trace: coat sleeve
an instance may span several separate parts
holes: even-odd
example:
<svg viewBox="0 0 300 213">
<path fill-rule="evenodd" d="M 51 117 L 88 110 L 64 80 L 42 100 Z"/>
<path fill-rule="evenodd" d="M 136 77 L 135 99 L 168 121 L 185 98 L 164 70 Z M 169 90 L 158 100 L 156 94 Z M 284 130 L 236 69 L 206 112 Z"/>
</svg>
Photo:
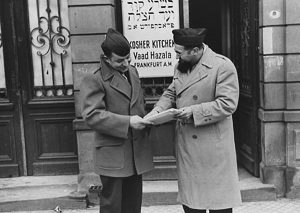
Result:
<svg viewBox="0 0 300 213">
<path fill-rule="evenodd" d="M 88 126 L 92 129 L 102 134 L 106 134 L 112 136 L 126 139 L 128 133 L 130 121 L 130 116 L 126 115 L 122 115 L 113 113 L 106 110 L 105 95 L 105 90 L 100 80 L 95 77 L 95 75 L 89 75 L 84 78 L 81 84 L 80 91 L 80 95 L 82 115 Z"/>
<path fill-rule="evenodd" d="M 174 84 L 174 80 L 164 92 L 157 103 L 156 103 L 154 108 L 152 109 L 158 112 L 161 112 L 173 107 L 174 104 L 176 99 L 176 93 Z"/>
<path fill-rule="evenodd" d="M 192 109 L 194 122 L 195 126 L 199 126 L 206 125 L 220 121 L 233 114 L 237 108 L 239 95 L 239 87 L 237 74 L 236 69 L 232 62 L 227 59 L 219 68 L 217 75 L 215 91 L 215 99 L 212 101 L 190 106 L 192 107 Z"/>
</svg>

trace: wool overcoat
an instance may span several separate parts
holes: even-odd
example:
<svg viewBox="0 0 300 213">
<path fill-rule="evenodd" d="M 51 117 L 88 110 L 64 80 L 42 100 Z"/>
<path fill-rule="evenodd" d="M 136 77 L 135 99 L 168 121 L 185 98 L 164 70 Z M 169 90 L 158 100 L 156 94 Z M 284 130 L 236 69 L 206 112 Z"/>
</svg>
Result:
<svg viewBox="0 0 300 213">
<path fill-rule="evenodd" d="M 80 94 L 80 98 L 82 111 L 82 115 L 88 125 L 94 132 L 95 148 L 96 150 L 95 155 L 96 172 L 101 175 L 115 177 L 123 177 L 130 176 L 136 173 L 141 174 L 153 168 L 153 159 L 151 147 L 148 138 L 148 132 L 145 130 L 135 130 L 130 128 L 130 116 L 134 114 L 144 118 L 145 112 L 145 105 L 143 92 L 137 70 L 130 65 L 129 74 L 131 84 L 117 71 L 112 68 L 101 58 L 100 68 L 92 74 L 85 77 L 81 83 Z"/>
<path fill-rule="evenodd" d="M 178 198 L 179 202 L 193 209 L 221 209 L 230 208 L 240 205 L 241 199 L 237 169 L 236 154 L 234 139 L 232 115 L 237 108 L 239 93 L 239 87 L 236 69 L 232 62 L 224 56 L 215 53 L 207 46 L 205 46 L 204 54 L 193 70 L 188 74 L 180 73 L 176 68 L 173 81 L 157 103 L 154 109 L 159 112 L 170 108 L 175 104 L 177 109 L 191 105 L 192 113 L 192 118 L 184 121 L 177 121 L 176 128 L 176 144 L 177 166 L 179 193 Z"/>
</svg>

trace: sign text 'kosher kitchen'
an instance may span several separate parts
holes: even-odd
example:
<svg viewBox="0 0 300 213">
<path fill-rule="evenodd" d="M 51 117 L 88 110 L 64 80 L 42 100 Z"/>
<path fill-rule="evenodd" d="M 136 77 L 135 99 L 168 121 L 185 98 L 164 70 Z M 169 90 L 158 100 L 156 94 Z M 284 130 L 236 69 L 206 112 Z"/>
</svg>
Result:
<svg viewBox="0 0 300 213">
<path fill-rule="evenodd" d="M 123 28 L 123 33 L 129 41 L 131 46 L 131 64 L 135 66 L 139 73 L 140 77 L 162 77 L 173 76 L 174 71 L 174 67 L 177 62 L 174 50 L 174 46 L 172 30 L 179 28 L 179 4 L 178 0 L 142 0 L 138 1 L 122 0 Z"/>
</svg>

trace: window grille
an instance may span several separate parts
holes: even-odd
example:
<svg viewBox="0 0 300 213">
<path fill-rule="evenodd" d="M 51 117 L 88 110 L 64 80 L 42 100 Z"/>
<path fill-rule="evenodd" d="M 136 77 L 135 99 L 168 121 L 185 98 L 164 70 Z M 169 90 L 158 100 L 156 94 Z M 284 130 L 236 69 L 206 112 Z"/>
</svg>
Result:
<svg viewBox="0 0 300 213">
<path fill-rule="evenodd" d="M 71 57 L 70 37 L 68 13 L 68 0 L 28 0 L 29 16 L 30 30 L 32 49 L 34 96 L 41 98 L 60 97 L 73 96 L 73 91 L 72 66 Z"/>
<path fill-rule="evenodd" d="M 172 82 L 173 78 L 174 77 L 161 77 L 157 78 L 141 78 L 141 84 L 144 91 L 144 95 L 146 100 L 147 100 L 147 103 L 151 104 L 155 103 L 167 88 Z"/>
</svg>

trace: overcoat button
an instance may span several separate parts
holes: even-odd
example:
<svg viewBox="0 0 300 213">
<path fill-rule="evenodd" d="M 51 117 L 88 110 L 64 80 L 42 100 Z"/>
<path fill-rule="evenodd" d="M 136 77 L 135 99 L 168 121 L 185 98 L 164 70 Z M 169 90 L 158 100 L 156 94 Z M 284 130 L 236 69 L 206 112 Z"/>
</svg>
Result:
<svg viewBox="0 0 300 213">
<path fill-rule="evenodd" d="M 197 139 L 197 135 L 193 135 L 192 137 L 193 139 Z"/>
<path fill-rule="evenodd" d="M 198 96 L 197 95 L 193 95 L 193 99 L 196 100 L 198 99 Z"/>
</svg>

